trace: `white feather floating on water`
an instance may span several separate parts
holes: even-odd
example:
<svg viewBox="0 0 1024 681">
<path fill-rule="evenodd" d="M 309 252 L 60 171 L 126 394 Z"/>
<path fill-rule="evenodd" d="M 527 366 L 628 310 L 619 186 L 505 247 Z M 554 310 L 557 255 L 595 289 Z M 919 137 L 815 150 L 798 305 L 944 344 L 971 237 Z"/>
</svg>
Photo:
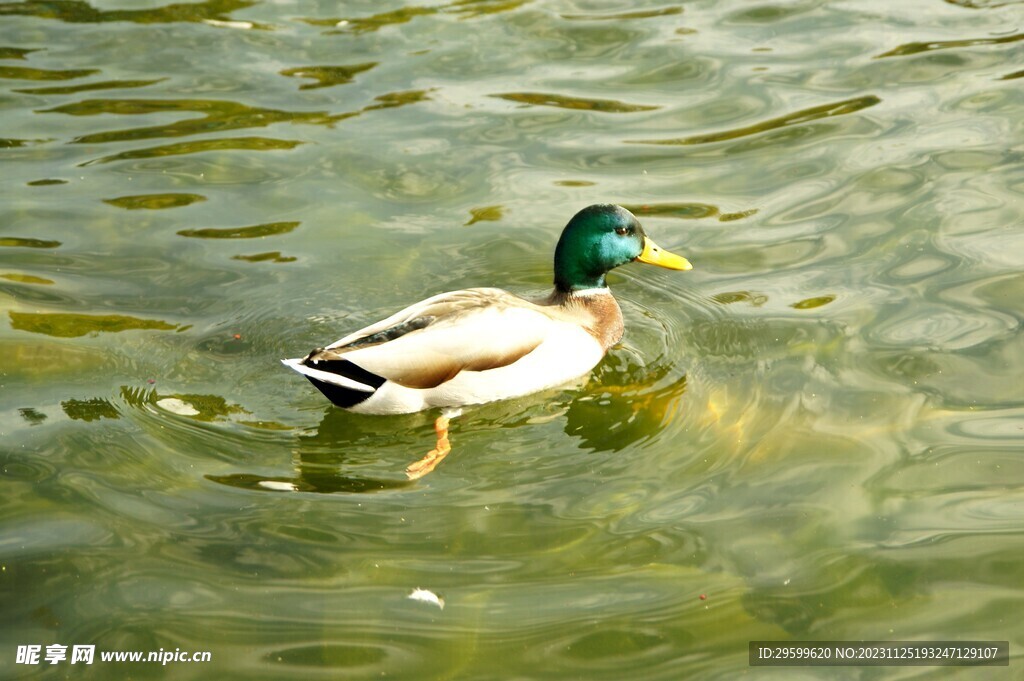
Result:
<svg viewBox="0 0 1024 681">
<path fill-rule="evenodd" d="M 445 602 L 443 598 L 431 591 L 417 587 L 408 595 L 408 599 L 435 605 L 443 610 Z"/>
</svg>

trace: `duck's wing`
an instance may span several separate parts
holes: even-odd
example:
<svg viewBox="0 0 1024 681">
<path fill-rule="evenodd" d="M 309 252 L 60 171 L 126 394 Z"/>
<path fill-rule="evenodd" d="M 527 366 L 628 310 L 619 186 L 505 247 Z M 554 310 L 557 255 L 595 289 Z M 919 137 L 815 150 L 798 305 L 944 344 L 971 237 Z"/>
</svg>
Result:
<svg viewBox="0 0 1024 681">
<path fill-rule="evenodd" d="M 526 356 L 543 342 L 555 325 L 567 323 L 553 317 L 546 309 L 499 289 L 470 289 L 438 295 L 415 304 L 382 321 L 360 330 L 321 350 L 315 351 L 300 361 L 305 368 L 362 384 L 366 392 L 372 392 L 384 381 L 391 381 L 406 387 L 423 389 L 437 387 L 464 371 L 484 371 L 509 365 Z"/>
<path fill-rule="evenodd" d="M 382 343 L 428 325 L 439 318 L 445 318 L 498 302 L 507 304 L 521 299 L 503 290 L 495 288 L 474 288 L 442 293 L 415 303 L 380 321 L 353 332 L 329 345 L 321 350 L 338 350 Z"/>
</svg>

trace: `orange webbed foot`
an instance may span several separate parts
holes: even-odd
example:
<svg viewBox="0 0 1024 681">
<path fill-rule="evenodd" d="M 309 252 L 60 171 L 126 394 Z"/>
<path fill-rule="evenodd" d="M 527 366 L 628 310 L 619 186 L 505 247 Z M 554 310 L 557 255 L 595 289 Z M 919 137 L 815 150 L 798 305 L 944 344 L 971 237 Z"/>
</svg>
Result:
<svg viewBox="0 0 1024 681">
<path fill-rule="evenodd" d="M 421 459 L 409 465 L 405 470 L 407 477 L 411 480 L 416 480 L 430 473 L 451 451 L 451 446 L 448 435 L 449 431 L 450 418 L 445 414 L 436 419 L 434 426 L 437 438 L 436 446 Z"/>
</svg>

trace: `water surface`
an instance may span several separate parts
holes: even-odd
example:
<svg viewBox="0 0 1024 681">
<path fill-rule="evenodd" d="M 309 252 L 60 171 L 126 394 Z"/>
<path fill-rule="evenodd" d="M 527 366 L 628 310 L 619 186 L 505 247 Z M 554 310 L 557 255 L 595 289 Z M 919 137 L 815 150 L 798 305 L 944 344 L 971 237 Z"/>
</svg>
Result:
<svg viewBox="0 0 1024 681">
<path fill-rule="evenodd" d="M 732 679 L 747 673 L 748 640 L 1009 639 L 1015 667 L 1024 641 L 1024 335 L 1022 4 L 1011 1 L 617 3 L 497 0 L 410 3 L 218 0 L 169 4 L 156 0 L 0 2 L 0 165 L 0 645 L 4 678 L 117 678 Z M 411 485 L 401 470 L 431 447 L 433 414 L 365 418 L 333 409 L 307 383 L 278 364 L 433 292 L 489 284 L 535 295 L 549 287 L 552 246 L 567 219 L 586 204 L 611 201 L 631 207 L 660 245 L 688 256 L 696 269 L 684 274 L 631 265 L 609 277 L 626 316 L 627 336 L 583 385 L 471 410 L 453 426 L 454 453 L 432 475 Z M 108 650 L 210 650 L 204 664 L 15 665 L 17 645 L 57 643 Z M 918 668 L 757 669 L 757 678 L 1008 678 L 1008 670 Z M 443 596 L 445 609 L 406 598 L 418 586 Z"/>
</svg>

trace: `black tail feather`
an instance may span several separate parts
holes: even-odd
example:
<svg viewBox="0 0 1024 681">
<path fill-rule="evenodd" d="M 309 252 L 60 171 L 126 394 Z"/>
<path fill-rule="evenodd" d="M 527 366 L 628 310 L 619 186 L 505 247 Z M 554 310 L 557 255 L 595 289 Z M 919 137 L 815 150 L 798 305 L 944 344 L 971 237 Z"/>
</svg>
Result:
<svg viewBox="0 0 1024 681">
<path fill-rule="evenodd" d="M 322 381 L 318 379 L 307 376 L 306 377 L 317 389 L 335 405 L 342 408 L 350 408 L 357 405 L 372 396 L 373 392 L 367 392 L 354 390 Z"/>
<path fill-rule="evenodd" d="M 348 388 L 314 378 L 307 375 L 306 378 L 334 404 L 342 408 L 350 408 L 364 401 L 374 394 L 373 392 L 386 382 L 386 379 L 366 370 L 347 360 L 342 359 L 322 360 L 315 360 L 307 358 L 302 362 L 305 366 L 318 370 L 333 373 L 373 388 L 373 391 L 361 391 Z"/>
</svg>

